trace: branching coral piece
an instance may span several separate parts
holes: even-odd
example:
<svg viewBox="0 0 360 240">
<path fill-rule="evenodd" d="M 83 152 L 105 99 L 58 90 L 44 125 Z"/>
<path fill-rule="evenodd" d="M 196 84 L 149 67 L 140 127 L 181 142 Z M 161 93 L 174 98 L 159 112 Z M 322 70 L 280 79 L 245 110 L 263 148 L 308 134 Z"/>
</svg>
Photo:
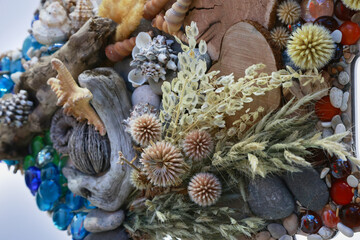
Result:
<svg viewBox="0 0 360 240">
<path fill-rule="evenodd" d="M 99 7 L 99 16 L 110 18 L 114 21 L 119 24 L 116 31 L 116 40 L 121 41 L 127 39 L 132 32 L 136 29 L 140 22 L 143 16 L 144 7 L 146 0 L 103 0 Z"/>
<path fill-rule="evenodd" d="M 59 106 L 63 106 L 65 114 L 74 116 L 78 121 L 87 120 L 89 125 L 90 124 L 94 125 L 96 130 L 103 136 L 107 133 L 104 125 L 98 115 L 90 105 L 90 101 L 93 97 L 92 93 L 88 89 L 79 87 L 65 66 L 60 60 L 56 59 L 52 59 L 53 68 L 57 70 L 58 74 L 57 78 L 51 78 L 46 82 L 50 85 L 52 90 L 56 93 L 58 99 L 57 104 Z"/>
<path fill-rule="evenodd" d="M 290 36 L 286 28 L 284 27 L 276 27 L 270 32 L 271 36 L 271 39 L 275 45 L 282 49 L 286 47 L 287 43 L 288 39 L 289 41 L 289 36 Z"/>
<path fill-rule="evenodd" d="M 301 13 L 301 9 L 300 4 L 293 0 L 286 0 L 279 5 L 277 12 L 277 14 L 281 22 L 285 24 L 292 24 L 299 20 Z"/>
<path fill-rule="evenodd" d="M 290 37 L 287 48 L 288 48 L 288 53 L 295 65 L 303 69 L 321 68 L 330 61 L 334 53 L 335 45 L 329 32 L 327 29 L 321 26 L 312 24 L 306 24 L 296 30 Z"/>
<path fill-rule="evenodd" d="M 351 9 L 356 10 L 360 10 L 360 1 L 358 0 L 341 0 L 344 4 L 346 6 Z"/>
<path fill-rule="evenodd" d="M 220 182 L 217 177 L 210 173 L 197 173 L 191 180 L 189 184 L 188 189 L 189 195 L 192 201 L 199 205 L 203 207 L 211 206 L 211 205 L 215 204 L 220 197 L 221 193 L 221 186 Z"/>
</svg>

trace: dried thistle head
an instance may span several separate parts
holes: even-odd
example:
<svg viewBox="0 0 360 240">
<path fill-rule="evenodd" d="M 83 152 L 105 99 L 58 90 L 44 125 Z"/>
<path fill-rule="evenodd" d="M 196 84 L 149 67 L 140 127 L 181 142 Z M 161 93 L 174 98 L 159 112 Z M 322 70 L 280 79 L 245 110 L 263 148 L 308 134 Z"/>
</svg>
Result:
<svg viewBox="0 0 360 240">
<path fill-rule="evenodd" d="M 292 24 L 299 20 L 301 13 L 301 9 L 300 4 L 293 0 L 288 0 L 283 2 L 279 5 L 279 6 L 277 10 L 277 14 L 280 21 L 285 24 Z"/>
<path fill-rule="evenodd" d="M 151 183 L 157 186 L 163 187 L 174 186 L 179 185 L 182 181 L 182 176 L 185 172 L 186 164 L 180 150 L 168 142 L 162 141 L 147 147 L 142 154 L 140 161 L 143 165 L 143 169 Z"/>
<path fill-rule="evenodd" d="M 188 187 L 188 192 L 190 197 L 192 201 L 199 205 L 203 207 L 210 206 L 216 203 L 219 198 L 220 198 L 221 194 L 221 184 L 217 177 L 214 175 L 210 173 L 197 173 L 191 180 Z"/>
<path fill-rule="evenodd" d="M 136 118 L 130 122 L 130 133 L 135 142 L 139 144 L 144 147 L 149 145 L 151 141 L 152 142 L 155 142 L 161 139 L 161 124 L 160 122 L 155 115 L 149 114 L 145 114 L 141 116 L 137 118 Z"/>
<path fill-rule="evenodd" d="M 214 146 L 214 144 L 212 138 L 210 134 L 204 131 L 197 130 L 193 130 L 195 131 L 190 132 L 185 138 L 183 145 L 183 150 L 186 156 L 191 160 L 195 161 L 199 161 L 209 157 L 213 150 Z"/>
<path fill-rule="evenodd" d="M 327 64 L 334 54 L 335 46 L 334 42 L 328 30 L 322 26 L 311 24 L 306 24 L 296 30 L 291 36 L 287 46 L 289 55 L 294 64 L 299 67 L 303 69 L 307 69 L 320 68 Z"/>
<path fill-rule="evenodd" d="M 270 32 L 271 36 L 271 39 L 275 44 L 277 46 L 281 49 L 285 48 L 288 40 L 289 40 L 289 34 L 286 28 L 284 27 L 276 27 Z"/>
<path fill-rule="evenodd" d="M 360 10 L 360 1 L 358 0 L 342 0 L 343 4 L 347 7 L 353 10 Z"/>
<path fill-rule="evenodd" d="M 147 178 L 146 174 L 145 174 L 142 172 L 135 169 L 133 169 L 131 173 L 130 178 L 131 183 L 136 189 L 141 190 L 147 189 L 146 188 L 149 183 L 149 180 Z"/>
</svg>

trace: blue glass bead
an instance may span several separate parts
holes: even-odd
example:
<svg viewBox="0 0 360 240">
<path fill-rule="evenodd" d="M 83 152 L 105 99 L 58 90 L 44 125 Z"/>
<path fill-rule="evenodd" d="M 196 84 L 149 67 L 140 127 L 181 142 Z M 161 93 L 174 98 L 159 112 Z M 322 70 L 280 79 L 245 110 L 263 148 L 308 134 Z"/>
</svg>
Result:
<svg viewBox="0 0 360 240">
<path fill-rule="evenodd" d="M 25 70 L 22 65 L 21 60 L 22 59 L 18 59 L 16 60 L 11 62 L 10 68 L 10 72 L 11 74 L 13 73 L 20 72 L 24 72 Z"/>
<path fill-rule="evenodd" d="M 52 180 L 46 180 L 42 182 L 39 187 L 39 192 L 41 196 L 45 202 L 52 203 L 58 200 L 61 194 L 61 189 L 59 185 L 59 184 Z"/>
<path fill-rule="evenodd" d="M 90 209 L 94 209 L 97 207 L 92 205 L 91 205 L 90 201 L 86 199 L 85 198 L 83 203 L 84 203 L 85 208 Z"/>
<path fill-rule="evenodd" d="M 85 237 L 88 233 L 84 227 L 84 222 L 87 214 L 83 213 L 77 213 L 73 218 L 70 229 L 71 231 L 72 236 L 74 240 L 81 240 L 85 238 Z"/>
<path fill-rule="evenodd" d="M 39 210 L 44 211 L 48 211 L 52 209 L 54 205 L 54 203 L 50 203 L 45 201 L 44 200 L 38 192 L 36 195 L 36 203 L 39 209 Z"/>
<path fill-rule="evenodd" d="M 46 146 L 38 153 L 36 161 L 37 166 L 41 168 L 45 166 L 46 164 L 50 163 L 55 159 L 59 156 L 58 155 L 56 151 L 53 147 L 49 146 Z"/>
<path fill-rule="evenodd" d="M 70 191 L 68 191 L 65 198 L 66 205 L 71 209 L 73 210 L 77 210 L 81 208 L 83 205 L 83 199 L 82 197 L 75 194 Z"/>
<path fill-rule="evenodd" d="M 34 167 L 29 167 L 28 170 L 25 171 L 25 181 L 28 188 L 29 188 L 33 195 L 36 193 L 41 183 L 41 174 L 40 169 L 37 169 L 39 168 L 32 166 Z"/>
<path fill-rule="evenodd" d="M 1 76 L 0 81 L 0 97 L 3 97 L 5 94 L 10 93 L 12 92 L 14 85 L 14 83 L 9 76 L 5 74 Z"/>
<path fill-rule="evenodd" d="M 63 204 L 61 204 L 54 209 L 53 217 L 53 222 L 56 227 L 60 230 L 66 230 L 72 220 L 74 215 L 72 212 L 70 208 Z"/>
<path fill-rule="evenodd" d="M 57 167 L 52 163 L 47 163 L 41 170 L 41 180 L 43 181 L 47 180 L 51 180 L 58 181 L 59 177 L 59 172 Z"/>
<path fill-rule="evenodd" d="M 54 43 L 54 44 L 48 47 L 46 52 L 41 55 L 43 56 L 48 56 L 53 54 L 61 48 L 64 44 L 65 43 Z"/>
<path fill-rule="evenodd" d="M 32 47 L 35 51 L 36 50 L 40 49 L 43 45 L 38 42 L 37 41 L 32 35 L 30 35 L 24 40 L 22 48 L 22 53 L 24 57 L 26 60 L 30 60 L 30 58 L 27 54 L 28 50 Z"/>
<path fill-rule="evenodd" d="M 3 160 L 8 166 L 12 166 L 18 164 L 19 162 L 20 161 L 8 160 Z"/>
<path fill-rule="evenodd" d="M 7 57 L 2 58 L 1 61 L 2 71 L 10 71 L 10 66 L 11 62 L 10 58 L 6 56 Z"/>
</svg>

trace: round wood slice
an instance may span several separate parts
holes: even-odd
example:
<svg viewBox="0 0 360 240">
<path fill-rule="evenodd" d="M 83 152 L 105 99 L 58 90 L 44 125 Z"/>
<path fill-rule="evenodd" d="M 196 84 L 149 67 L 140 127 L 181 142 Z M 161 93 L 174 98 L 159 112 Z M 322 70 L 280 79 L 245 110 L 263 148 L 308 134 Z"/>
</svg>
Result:
<svg viewBox="0 0 360 240">
<path fill-rule="evenodd" d="M 222 43 L 219 61 L 209 70 L 220 70 L 221 75 L 227 75 L 231 73 L 234 73 L 235 80 L 245 75 L 245 70 L 250 66 L 254 64 L 262 63 L 268 66 L 262 71 L 270 74 L 281 66 L 281 54 L 279 50 L 271 45 L 269 32 L 258 23 L 249 21 L 243 21 L 235 24 L 226 31 Z M 227 127 L 230 127 L 234 121 L 239 119 L 249 107 L 251 112 L 255 111 L 260 106 L 264 107 L 265 110 L 262 115 L 263 116 L 267 113 L 279 107 L 281 98 L 281 92 L 279 87 L 261 96 L 253 96 L 253 102 L 246 104 L 242 110 L 238 112 L 233 116 L 229 116 L 226 120 Z"/>
</svg>

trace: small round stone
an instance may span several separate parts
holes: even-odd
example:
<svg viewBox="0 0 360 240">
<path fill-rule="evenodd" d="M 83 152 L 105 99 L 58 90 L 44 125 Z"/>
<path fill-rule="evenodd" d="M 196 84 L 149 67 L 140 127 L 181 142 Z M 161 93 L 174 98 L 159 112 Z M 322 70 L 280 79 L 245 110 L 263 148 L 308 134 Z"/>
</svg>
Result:
<svg viewBox="0 0 360 240">
<path fill-rule="evenodd" d="M 302 214 L 301 219 L 300 225 L 300 229 L 304 232 L 310 234 L 314 234 L 318 232 L 318 231 L 323 225 L 321 218 L 316 212 L 308 210 L 306 213 Z"/>
<path fill-rule="evenodd" d="M 354 188 L 358 186 L 359 182 L 357 178 L 355 176 L 351 175 L 350 174 L 347 178 L 347 182 L 349 185 L 349 186 Z"/>
<path fill-rule="evenodd" d="M 314 234 L 312 234 L 308 236 L 307 239 L 308 240 L 322 240 L 322 237 L 320 235 Z"/>
<path fill-rule="evenodd" d="M 348 103 L 350 95 L 350 94 L 347 90 L 345 93 L 344 91 L 343 97 L 342 104 L 340 108 L 341 111 L 344 112 L 346 111 L 348 107 Z"/>
<path fill-rule="evenodd" d="M 321 122 L 321 126 L 324 128 L 330 128 L 331 126 L 331 122 Z"/>
<path fill-rule="evenodd" d="M 132 98 L 131 98 L 133 106 L 134 106 L 140 103 L 148 103 L 153 106 L 159 109 L 160 105 L 160 97 L 152 91 L 151 87 L 148 85 L 143 85 L 137 88 L 136 88 L 132 95 Z"/>
<path fill-rule="evenodd" d="M 284 219 L 283 221 L 283 225 L 284 227 L 287 231 L 289 235 L 293 235 L 297 232 L 298 228 L 298 218 L 296 214 L 291 214 L 291 215 Z"/>
<path fill-rule="evenodd" d="M 335 43 L 340 43 L 342 39 L 342 32 L 340 30 L 336 30 L 331 33 L 332 38 Z"/>
<path fill-rule="evenodd" d="M 352 191 L 354 189 L 348 185 L 347 182 L 341 179 L 337 179 L 334 183 L 333 181 L 330 191 L 330 195 L 332 199 L 336 204 L 340 205 L 344 205 L 349 204 L 352 200 L 354 195 Z"/>
<path fill-rule="evenodd" d="M 352 229 L 346 226 L 340 222 L 337 225 L 338 230 L 344 235 L 350 238 L 352 238 L 354 235 L 354 233 Z"/>
<path fill-rule="evenodd" d="M 333 133 L 338 134 L 346 132 L 346 129 L 344 124 L 338 124 L 335 129 L 335 132 Z"/>
<path fill-rule="evenodd" d="M 278 239 L 284 235 L 286 235 L 286 229 L 280 224 L 274 223 L 272 223 L 268 225 L 267 228 L 271 235 L 273 237 L 277 239 Z"/>
<path fill-rule="evenodd" d="M 346 226 L 350 228 L 355 228 L 360 226 L 360 208 L 359 204 L 352 203 L 342 207 L 339 212 L 339 216 L 342 223 Z"/>
<path fill-rule="evenodd" d="M 270 232 L 266 231 L 262 231 L 262 232 L 257 233 L 255 237 L 255 240 L 269 240 L 271 236 Z"/>
<path fill-rule="evenodd" d="M 320 176 L 321 179 L 325 178 L 328 173 L 329 173 L 330 169 L 331 168 L 325 168 L 323 169 L 322 170 Z"/>
<path fill-rule="evenodd" d="M 330 95 L 330 101 L 333 107 L 338 108 L 340 108 L 342 103 L 343 96 L 343 92 L 342 90 L 335 87 L 332 87 L 330 91 L 329 97 Z"/>
<path fill-rule="evenodd" d="M 349 74 L 345 71 L 343 71 L 339 73 L 338 80 L 340 84 L 345 85 L 350 82 L 350 78 Z"/>
<path fill-rule="evenodd" d="M 63 205 L 60 205 L 54 210 L 53 217 L 52 217 L 54 225 L 60 230 L 66 230 L 72 220 L 74 215 L 71 210 L 71 209 L 67 207 L 68 206 L 61 204 Z"/>
<path fill-rule="evenodd" d="M 280 240 L 292 240 L 293 238 L 289 235 L 283 235 L 283 236 L 278 239 Z"/>
</svg>

